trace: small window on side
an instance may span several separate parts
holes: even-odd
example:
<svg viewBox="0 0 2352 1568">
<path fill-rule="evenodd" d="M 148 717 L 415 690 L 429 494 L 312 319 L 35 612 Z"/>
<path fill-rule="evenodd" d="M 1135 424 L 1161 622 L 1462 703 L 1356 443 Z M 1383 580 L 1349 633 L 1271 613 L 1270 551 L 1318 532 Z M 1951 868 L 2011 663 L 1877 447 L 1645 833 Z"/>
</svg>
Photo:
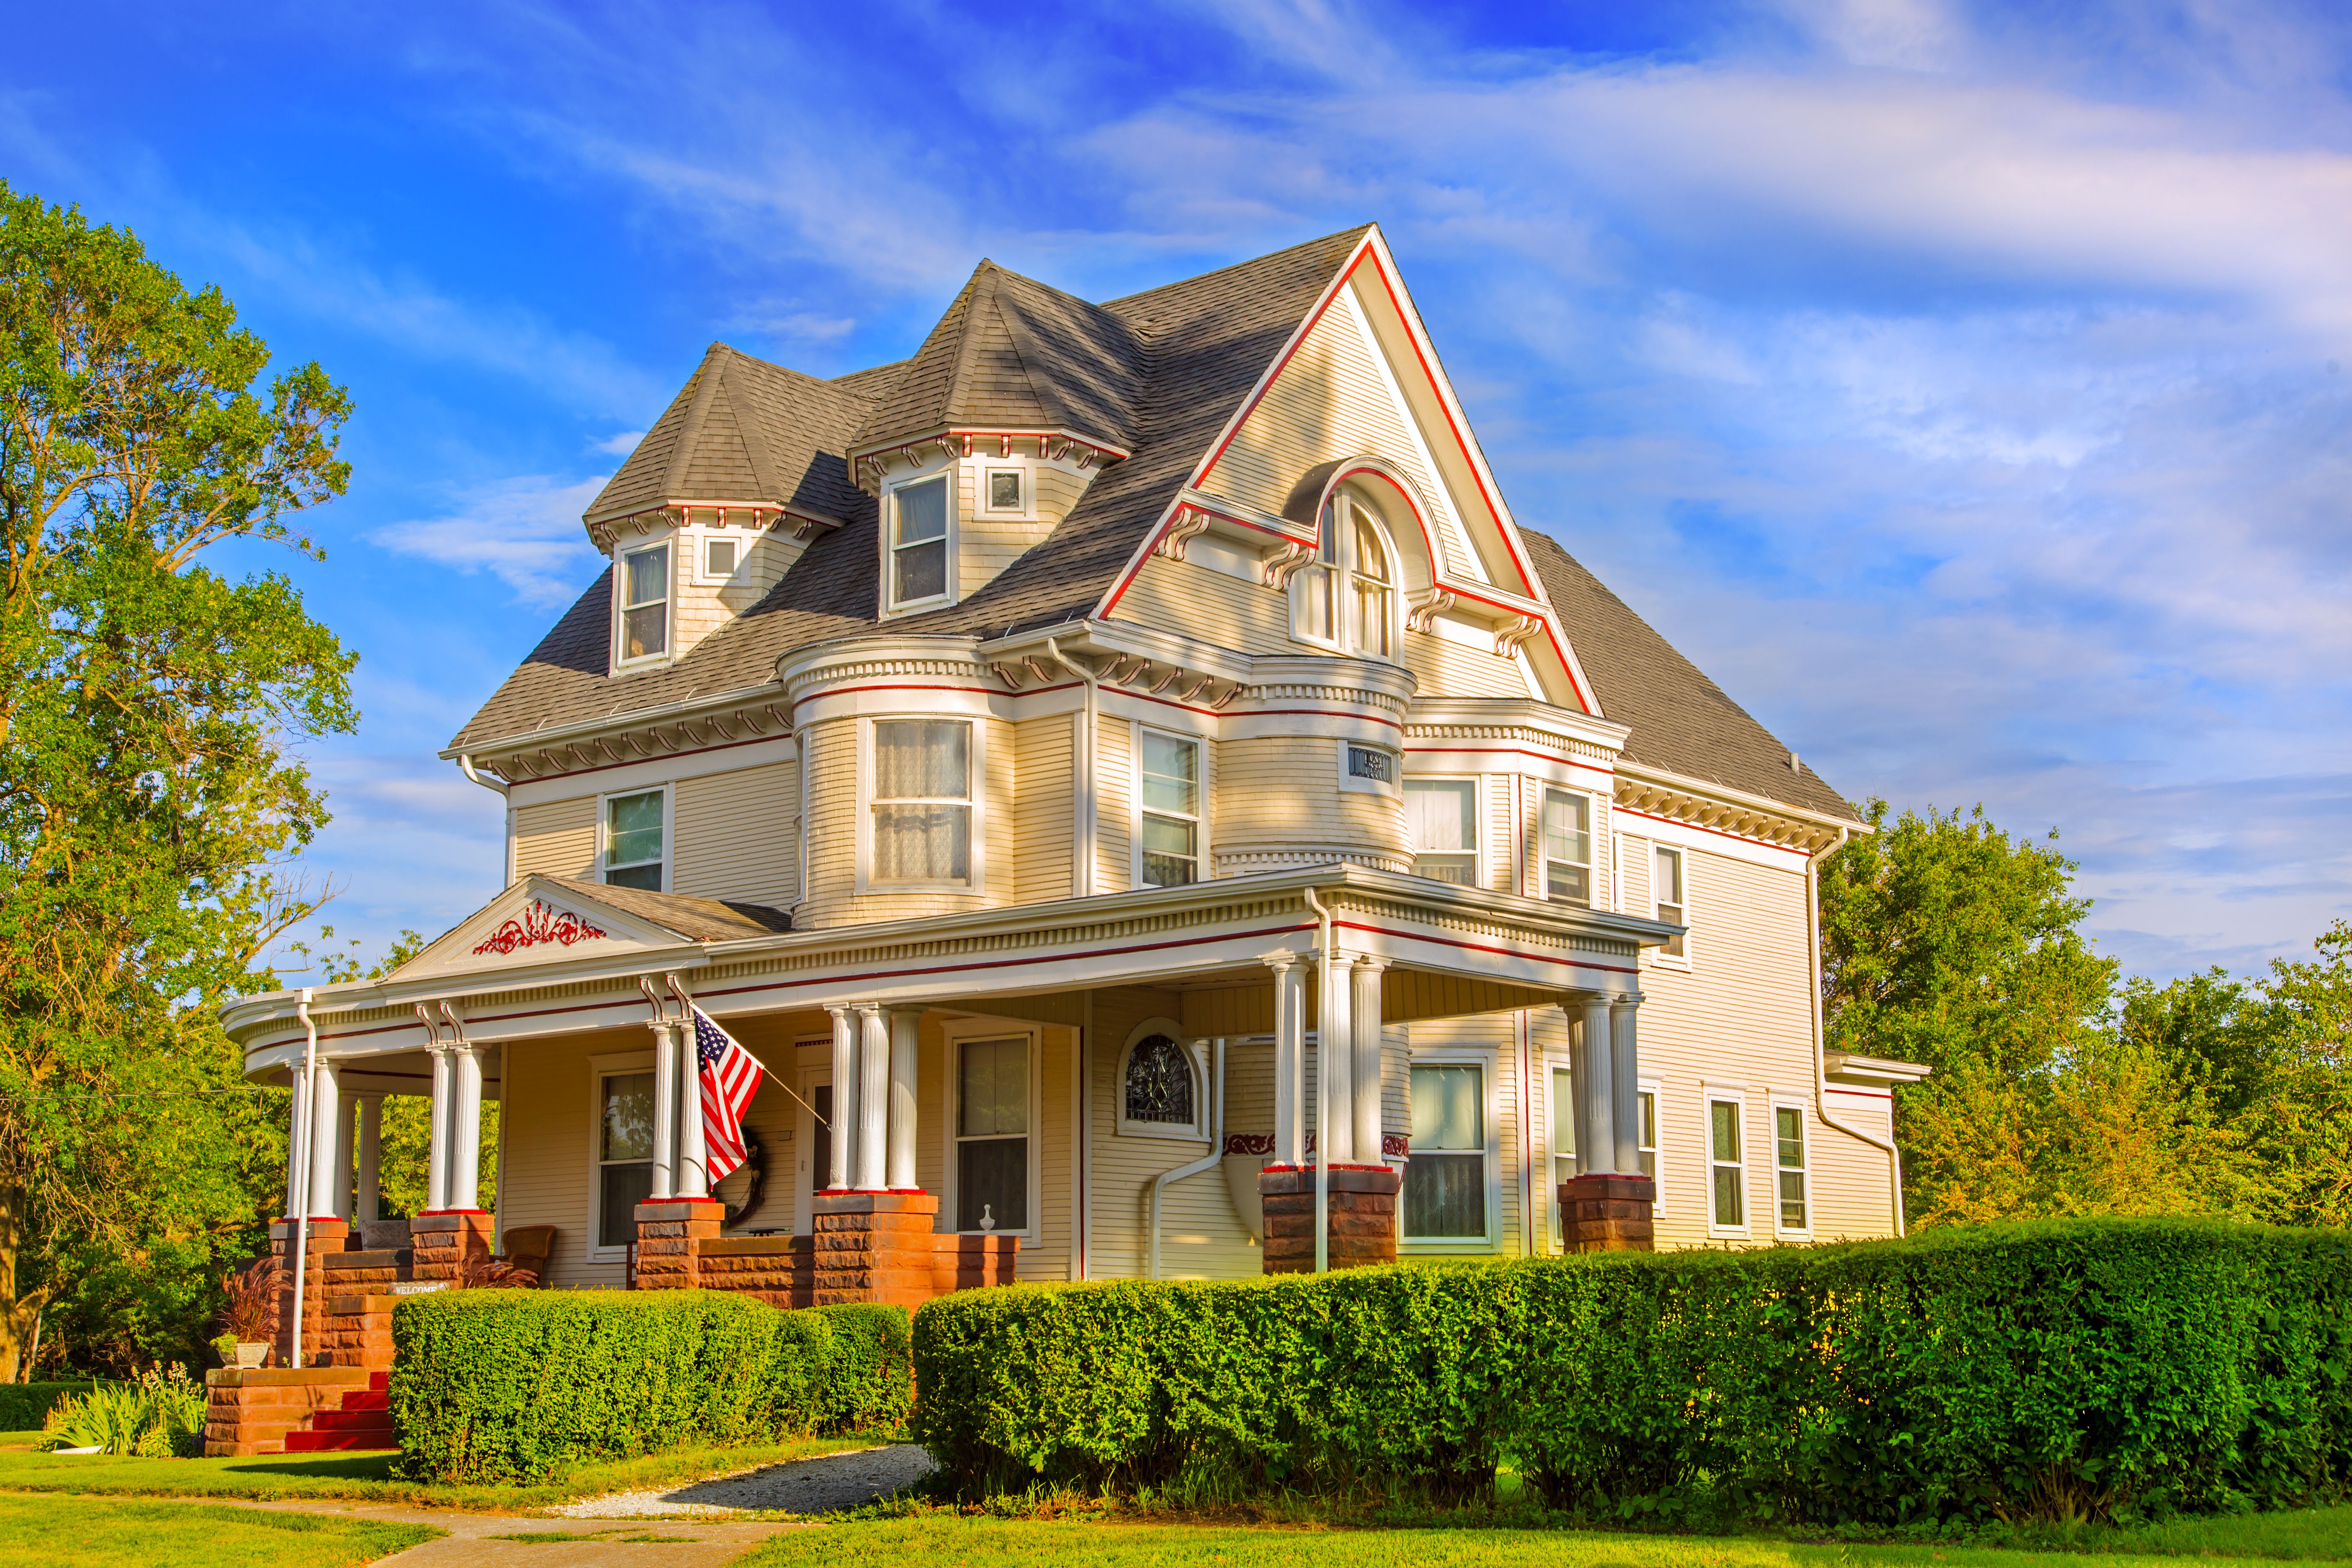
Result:
<svg viewBox="0 0 2352 1568">
<path fill-rule="evenodd" d="M 1662 922 L 1685 925 L 1686 911 L 1684 891 L 1684 862 L 1682 850 L 1660 847 L 1654 849 L 1653 881 L 1655 918 Z M 1687 956 L 1685 937 L 1677 934 L 1665 944 L 1663 951 L 1666 955 L 1679 958 Z"/>
<path fill-rule="evenodd" d="M 1708 1104 L 1711 1175 L 1710 1209 L 1712 1225 L 1721 1230 L 1745 1227 L 1744 1199 L 1744 1164 L 1741 1142 L 1741 1104 L 1735 1100 L 1712 1100 Z"/>
<path fill-rule="evenodd" d="M 1408 837 L 1414 851 L 1413 874 L 1460 886 L 1474 886 L 1476 880 L 1476 785 L 1475 781 L 1407 779 L 1404 787 Z"/>
<path fill-rule="evenodd" d="M 1778 1226 L 1783 1231 L 1802 1231 L 1808 1228 L 1808 1203 L 1806 1152 L 1802 1111 L 1793 1107 L 1775 1107 Z"/>
<path fill-rule="evenodd" d="M 1199 742 L 1143 728 L 1139 746 L 1142 881 L 1149 887 L 1185 886 L 1200 879 Z"/>
<path fill-rule="evenodd" d="M 890 563 L 891 604 L 899 607 L 948 595 L 948 479 L 943 475 L 902 486 L 891 492 Z"/>
<path fill-rule="evenodd" d="M 1591 902 L 1592 875 L 1592 842 L 1590 797 L 1579 793 L 1549 788 L 1546 789 L 1542 829 L 1546 898 L 1589 908 Z"/>
<path fill-rule="evenodd" d="M 712 538 L 705 541 L 705 575 L 715 579 L 731 576 L 738 563 L 738 542 L 733 539 Z"/>
<path fill-rule="evenodd" d="M 656 658 L 667 653 L 667 604 L 669 586 L 669 549 L 666 543 L 625 553 L 623 560 L 621 630 L 624 662 Z"/>
<path fill-rule="evenodd" d="M 603 881 L 610 885 L 660 892 L 664 879 L 664 796 L 661 790 L 607 798 Z"/>
<path fill-rule="evenodd" d="M 1022 471 L 1017 469 L 989 469 L 986 474 L 986 503 L 989 510 L 994 511 L 1020 511 L 1024 506 Z"/>
<path fill-rule="evenodd" d="M 1378 784 L 1387 784 L 1395 777 L 1394 757 L 1389 752 L 1375 747 L 1350 745 L 1347 748 L 1347 772 L 1349 778 L 1368 781 Z"/>
</svg>

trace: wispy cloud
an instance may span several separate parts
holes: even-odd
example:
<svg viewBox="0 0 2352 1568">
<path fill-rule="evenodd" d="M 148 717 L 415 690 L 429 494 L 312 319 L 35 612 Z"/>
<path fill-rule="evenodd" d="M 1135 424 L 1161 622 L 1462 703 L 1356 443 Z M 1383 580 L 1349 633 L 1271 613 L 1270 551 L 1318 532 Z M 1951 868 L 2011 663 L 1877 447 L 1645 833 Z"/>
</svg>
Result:
<svg viewBox="0 0 2352 1568">
<path fill-rule="evenodd" d="M 453 510 L 439 517 L 395 523 L 369 532 L 370 542 L 394 552 L 424 558 L 470 574 L 488 573 L 506 584 L 518 602 L 540 609 L 569 605 L 595 568 L 598 553 L 586 542 L 579 518 L 607 480 L 604 476 L 572 482 L 546 476 L 525 476 L 467 490 L 457 498 Z"/>
<path fill-rule="evenodd" d="M 590 449 L 605 455 L 625 457 L 645 438 L 646 432 L 639 430 L 625 430 L 610 436 L 591 441 L 588 446 Z"/>
</svg>

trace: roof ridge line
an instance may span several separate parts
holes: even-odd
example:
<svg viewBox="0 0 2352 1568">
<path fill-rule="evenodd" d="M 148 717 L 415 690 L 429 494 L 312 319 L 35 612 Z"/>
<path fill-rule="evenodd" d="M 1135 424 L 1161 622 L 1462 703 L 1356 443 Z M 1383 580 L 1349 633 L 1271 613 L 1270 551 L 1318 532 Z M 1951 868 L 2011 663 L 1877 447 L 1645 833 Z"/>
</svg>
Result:
<svg viewBox="0 0 2352 1568">
<path fill-rule="evenodd" d="M 755 481 L 761 492 L 760 499 L 781 503 L 787 500 L 762 422 L 762 416 L 747 392 L 739 395 L 728 373 L 735 361 L 749 358 L 730 349 L 731 359 L 720 366 L 720 390 L 727 394 L 738 433 L 753 470 Z"/>
<path fill-rule="evenodd" d="M 665 502 L 680 492 L 692 450 L 719 385 L 719 367 L 712 363 L 722 351 L 731 353 L 726 344 L 713 341 L 695 374 L 695 395 L 685 415 L 663 473 L 658 500 Z"/>
<path fill-rule="evenodd" d="M 1014 354 L 1020 360 L 1023 376 L 1039 405 L 1051 412 L 1056 428 L 1076 429 L 1077 426 L 1073 408 L 1051 377 L 1043 375 L 1038 368 L 1044 357 L 1025 312 L 1002 289 L 992 289 L 991 302 L 1004 326 Z"/>
<path fill-rule="evenodd" d="M 963 405 L 976 348 L 975 320 L 983 304 L 993 305 L 999 269 L 992 261 L 983 257 L 963 289 L 964 305 L 955 353 L 942 402 L 942 410 L 952 422 L 954 411 Z M 952 300 L 949 309 L 951 313 L 955 307 Z"/>
</svg>

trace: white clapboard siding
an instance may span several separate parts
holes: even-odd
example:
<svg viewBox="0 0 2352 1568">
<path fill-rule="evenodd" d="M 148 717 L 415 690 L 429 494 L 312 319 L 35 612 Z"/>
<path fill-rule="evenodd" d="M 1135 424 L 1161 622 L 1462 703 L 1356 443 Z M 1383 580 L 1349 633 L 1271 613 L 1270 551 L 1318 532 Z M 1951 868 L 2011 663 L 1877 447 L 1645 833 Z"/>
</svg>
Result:
<svg viewBox="0 0 2352 1568">
<path fill-rule="evenodd" d="M 680 780 L 675 786 L 672 807 L 675 847 L 670 889 L 681 894 L 751 902 L 788 910 L 797 898 L 798 845 L 793 825 L 800 806 L 796 763 L 782 763 Z"/>
<path fill-rule="evenodd" d="M 510 862 L 515 880 L 531 875 L 589 878 L 595 874 L 597 798 L 593 795 L 572 799 L 517 807 L 513 813 L 513 842 Z"/>
</svg>

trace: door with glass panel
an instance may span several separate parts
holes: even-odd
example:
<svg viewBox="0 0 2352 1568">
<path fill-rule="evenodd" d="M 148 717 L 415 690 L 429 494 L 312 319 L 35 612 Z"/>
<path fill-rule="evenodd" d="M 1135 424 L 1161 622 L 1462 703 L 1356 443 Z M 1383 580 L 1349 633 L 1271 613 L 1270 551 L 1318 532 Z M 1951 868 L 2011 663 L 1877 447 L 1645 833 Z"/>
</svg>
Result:
<svg viewBox="0 0 2352 1568">
<path fill-rule="evenodd" d="M 599 1110 L 596 1169 L 597 1194 L 597 1247 L 625 1247 L 636 1240 L 635 1206 L 650 1197 L 652 1188 L 655 1074 L 649 1071 L 604 1074 L 598 1079 Z"/>
<path fill-rule="evenodd" d="M 1031 1163 L 1030 1130 L 1030 1044 L 1026 1037 L 961 1040 L 954 1044 L 957 1100 L 954 1135 L 956 1228 L 960 1231 L 1026 1232 Z"/>
</svg>

